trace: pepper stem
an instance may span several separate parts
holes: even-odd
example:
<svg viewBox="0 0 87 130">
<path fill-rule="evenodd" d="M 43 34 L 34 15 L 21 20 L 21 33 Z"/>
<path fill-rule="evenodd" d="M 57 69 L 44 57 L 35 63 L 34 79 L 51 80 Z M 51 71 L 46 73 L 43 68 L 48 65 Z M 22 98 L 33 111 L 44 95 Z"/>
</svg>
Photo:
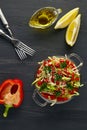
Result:
<svg viewBox="0 0 87 130">
<path fill-rule="evenodd" d="M 13 106 L 11 105 L 5 104 L 5 110 L 3 114 L 4 117 L 7 117 L 8 115 L 8 113 L 9 109 Z"/>
</svg>

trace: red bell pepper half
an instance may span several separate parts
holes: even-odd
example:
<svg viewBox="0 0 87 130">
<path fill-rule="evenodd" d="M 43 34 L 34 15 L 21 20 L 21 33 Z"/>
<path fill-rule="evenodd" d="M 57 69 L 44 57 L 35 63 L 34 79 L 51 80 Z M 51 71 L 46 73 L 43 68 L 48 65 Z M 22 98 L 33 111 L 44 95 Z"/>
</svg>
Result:
<svg viewBox="0 0 87 130">
<path fill-rule="evenodd" d="M 17 79 L 8 79 L 4 81 L 0 86 L 0 104 L 3 104 L 5 106 L 5 110 L 3 114 L 4 117 L 7 117 L 9 109 L 9 108 L 14 107 L 15 107 L 15 108 L 20 106 L 23 100 L 24 95 L 23 92 L 23 82 L 21 80 Z"/>
</svg>

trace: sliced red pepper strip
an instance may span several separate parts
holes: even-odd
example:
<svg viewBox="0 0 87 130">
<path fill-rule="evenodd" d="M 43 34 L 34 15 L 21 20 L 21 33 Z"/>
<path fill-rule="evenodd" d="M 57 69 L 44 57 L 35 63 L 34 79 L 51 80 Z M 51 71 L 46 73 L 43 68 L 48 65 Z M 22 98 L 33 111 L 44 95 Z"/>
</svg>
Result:
<svg viewBox="0 0 87 130">
<path fill-rule="evenodd" d="M 19 107 L 21 104 L 23 100 L 24 95 L 23 92 L 23 82 L 21 80 L 17 79 L 10 79 L 6 80 L 1 84 L 0 89 L 0 104 L 6 105 L 5 106 L 5 111 L 3 115 L 5 117 L 7 117 L 8 112 L 9 108 L 14 107 Z"/>
<path fill-rule="evenodd" d="M 47 93 L 42 92 L 41 94 L 44 98 L 49 99 L 50 98 L 52 100 L 56 99 L 56 96 L 55 95 L 51 95 Z"/>
<path fill-rule="evenodd" d="M 67 97 L 61 97 L 63 96 L 56 97 L 55 95 L 51 95 L 43 92 L 41 94 L 44 98 L 49 99 L 49 96 L 51 100 L 53 100 L 57 99 L 58 102 L 60 102 L 63 101 L 61 102 L 66 101 L 70 99 Z"/>
<path fill-rule="evenodd" d="M 0 98 L 0 104 L 4 104 L 4 100 L 1 100 Z"/>
</svg>

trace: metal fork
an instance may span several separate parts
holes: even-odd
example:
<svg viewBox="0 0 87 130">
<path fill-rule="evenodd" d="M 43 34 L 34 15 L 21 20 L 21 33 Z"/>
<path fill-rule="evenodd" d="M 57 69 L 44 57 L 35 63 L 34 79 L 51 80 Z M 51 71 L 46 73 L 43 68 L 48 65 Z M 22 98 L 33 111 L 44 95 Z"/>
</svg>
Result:
<svg viewBox="0 0 87 130">
<path fill-rule="evenodd" d="M 12 31 L 11 31 L 7 21 L 1 9 L 0 10 L 0 18 L 4 26 L 12 38 L 13 38 L 13 36 Z M 21 50 L 17 48 L 15 48 L 15 50 L 21 60 L 25 60 L 23 59 L 27 58 L 27 56 L 24 51 Z"/>
<path fill-rule="evenodd" d="M 25 52 L 15 47 L 15 50 L 20 59 L 23 60 L 27 58 L 27 56 Z M 11 37 L 14 38 L 12 33 L 10 29 L 8 29 L 8 31 Z"/>
<path fill-rule="evenodd" d="M 8 35 L 2 30 L 0 28 L 0 35 L 1 35 L 10 40 L 13 45 L 17 48 L 23 51 L 27 54 L 31 56 L 33 56 L 35 52 L 36 51 L 24 44 L 24 43 L 17 39 L 13 38 Z"/>
<path fill-rule="evenodd" d="M 15 48 L 15 50 L 21 60 L 23 60 L 27 58 L 27 56 L 24 51 L 21 50 L 17 48 Z"/>
</svg>

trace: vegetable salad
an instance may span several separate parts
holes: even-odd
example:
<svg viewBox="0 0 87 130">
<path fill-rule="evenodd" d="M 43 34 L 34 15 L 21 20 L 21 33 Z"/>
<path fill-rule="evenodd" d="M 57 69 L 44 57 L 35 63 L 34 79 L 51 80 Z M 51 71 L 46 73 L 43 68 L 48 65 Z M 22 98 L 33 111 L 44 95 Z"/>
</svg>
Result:
<svg viewBox="0 0 87 130">
<path fill-rule="evenodd" d="M 36 74 L 36 78 L 34 82 L 31 84 L 35 84 L 36 87 L 40 93 L 43 97 L 49 100 L 64 101 L 66 101 L 70 99 L 74 96 L 80 95 L 79 94 L 78 90 L 82 85 L 80 83 L 80 74 L 77 68 L 76 67 L 75 63 L 66 57 L 61 57 L 54 56 L 50 57 L 47 57 L 49 58 L 38 63 L 39 65 L 39 67 Z"/>
</svg>

